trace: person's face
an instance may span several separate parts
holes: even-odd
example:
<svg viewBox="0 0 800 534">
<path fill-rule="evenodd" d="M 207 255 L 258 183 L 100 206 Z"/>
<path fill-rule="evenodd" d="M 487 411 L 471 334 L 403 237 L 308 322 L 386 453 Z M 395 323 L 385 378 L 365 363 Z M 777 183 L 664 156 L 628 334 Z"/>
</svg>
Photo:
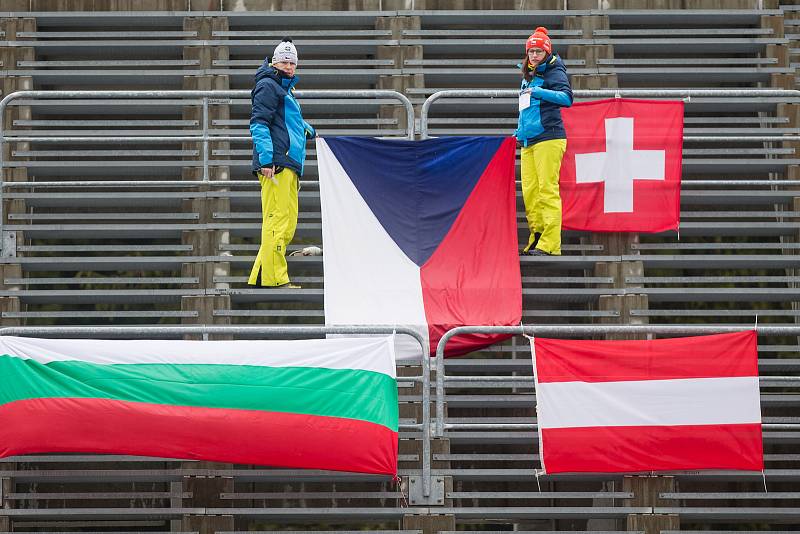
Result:
<svg viewBox="0 0 800 534">
<path fill-rule="evenodd" d="M 294 75 L 296 68 L 296 64 L 288 62 L 283 61 L 277 62 L 273 64 L 274 67 L 283 72 L 290 77 Z"/>
<path fill-rule="evenodd" d="M 540 48 L 530 48 L 527 53 L 529 63 L 535 66 L 539 64 L 546 56 L 546 51 Z"/>
</svg>

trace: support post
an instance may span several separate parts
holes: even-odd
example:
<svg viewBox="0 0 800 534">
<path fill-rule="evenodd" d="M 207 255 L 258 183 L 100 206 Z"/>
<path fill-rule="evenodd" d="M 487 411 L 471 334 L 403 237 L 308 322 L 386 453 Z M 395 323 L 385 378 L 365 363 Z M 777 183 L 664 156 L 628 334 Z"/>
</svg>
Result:
<svg viewBox="0 0 800 534">
<path fill-rule="evenodd" d="M 405 61 L 410 59 L 421 60 L 423 56 L 423 47 L 419 45 L 395 45 L 393 46 L 378 46 L 377 51 L 377 59 L 393 60 L 395 69 L 406 69 Z M 403 37 L 401 32 L 406 29 L 411 30 L 421 28 L 421 21 L 419 16 L 395 16 L 391 17 L 377 17 L 375 24 L 376 30 L 392 30 L 391 39 L 400 41 Z M 424 76 L 420 74 L 404 74 L 400 75 L 379 76 L 377 89 L 393 90 L 405 94 L 408 88 L 424 88 Z M 387 129 L 407 129 L 407 114 L 401 106 L 393 105 L 388 105 L 380 107 L 379 118 L 392 119 L 396 124 L 388 125 Z"/>
<path fill-rule="evenodd" d="M 778 38 L 785 37 L 785 22 L 788 17 L 798 18 L 800 13 L 790 11 L 779 15 L 761 16 L 761 27 L 772 29 L 772 37 Z M 779 103 L 776 109 L 776 116 L 787 120 L 786 128 L 800 129 L 800 105 L 793 103 Z M 766 56 L 776 58 L 778 67 L 790 67 L 789 45 L 767 45 Z M 770 87 L 774 88 L 795 89 L 794 74 L 776 74 L 771 76 Z M 780 156 L 786 158 L 797 158 L 800 153 L 800 142 L 792 141 L 787 141 L 780 143 L 776 143 L 779 147 L 793 149 L 793 153 Z M 800 180 L 800 165 L 788 165 L 786 174 L 783 178 L 789 180 Z M 800 210 L 800 188 L 793 187 L 789 190 L 796 190 L 799 194 L 793 198 L 790 209 L 794 211 Z M 788 276 L 796 276 L 799 271 L 795 268 L 790 268 L 785 270 Z M 787 239 L 800 243 L 800 233 L 796 232 Z M 794 311 L 800 310 L 800 302 L 792 301 L 791 306 Z M 796 254 L 797 250 L 783 250 L 784 254 Z M 780 205 L 775 205 L 775 209 L 784 209 Z M 768 7 L 765 4 L 764 8 L 777 8 L 777 5 Z M 796 283 L 791 282 L 789 287 L 796 287 Z M 795 322 L 800 321 L 800 317 L 795 317 Z M 772 146 L 771 143 L 764 146 Z"/>
<path fill-rule="evenodd" d="M 602 317 L 597 320 L 602 324 L 617 324 L 644 325 L 648 324 L 648 317 L 635 313 L 648 309 L 648 295 L 635 293 L 636 287 L 641 287 L 640 283 L 628 281 L 632 277 L 642 277 L 644 272 L 643 263 L 639 261 L 623 261 L 619 262 L 599 262 L 595 264 L 595 276 L 610 277 L 614 282 L 607 287 L 617 289 L 625 289 L 628 294 L 620 295 L 600 295 L 598 302 L 598 308 L 602 311 L 614 311 L 618 312 L 616 317 Z M 644 335 L 607 335 L 605 339 L 646 339 Z"/>
<path fill-rule="evenodd" d="M 234 481 L 232 477 L 212 476 L 185 476 L 182 483 L 184 493 L 189 491 L 192 495 L 187 507 L 194 508 L 230 508 L 234 501 L 220 498 L 222 493 L 232 493 L 234 489 Z M 220 531 L 234 531 L 234 517 L 230 515 L 218 515 L 214 516 L 198 515 L 188 515 L 183 517 L 182 526 L 182 532 L 197 532 L 201 534 L 214 534 Z M 186 462 L 182 463 L 182 469 L 201 470 L 224 470 L 232 468 L 232 464 L 201 461 L 203 462 Z"/>
<path fill-rule="evenodd" d="M 197 122 L 189 129 L 202 131 L 206 139 L 199 143 L 184 143 L 184 150 L 197 150 L 197 155 L 188 159 L 201 165 L 185 167 L 182 171 L 182 179 L 196 181 L 230 181 L 230 167 L 211 164 L 220 159 L 227 159 L 231 156 L 217 156 L 214 151 L 226 151 L 231 147 L 229 142 L 210 142 L 207 137 L 216 120 L 226 120 L 230 118 L 229 100 L 215 100 L 207 98 L 202 98 L 202 105 L 185 106 L 182 118 Z M 231 309 L 230 296 L 218 294 L 218 290 L 229 288 L 226 282 L 216 282 L 217 277 L 230 276 L 231 271 L 229 262 L 183 263 L 181 275 L 199 278 L 199 285 L 188 285 L 187 289 L 204 289 L 207 295 L 183 297 L 181 303 L 182 311 L 198 311 L 198 317 L 184 319 L 184 324 L 230 324 L 230 317 L 215 317 L 214 309 Z M 230 199 L 224 196 L 216 197 L 208 194 L 225 190 L 205 184 L 198 189 L 206 195 L 184 201 L 184 211 L 198 213 L 198 229 L 182 232 L 182 244 L 192 245 L 192 255 L 213 257 L 219 255 L 221 246 L 229 243 L 230 238 L 228 230 L 207 230 L 207 225 L 219 220 L 214 214 L 230 213 Z M 206 40 L 217 39 L 215 32 L 229 30 L 227 17 L 187 17 L 184 21 L 184 30 L 197 32 L 195 39 Z M 213 69 L 215 61 L 229 59 L 229 50 L 227 46 L 186 46 L 183 51 L 184 58 L 198 61 L 198 69 Z M 230 77 L 223 75 L 184 76 L 183 88 L 191 90 L 230 90 Z"/>
<path fill-rule="evenodd" d="M 564 50 L 556 52 L 564 55 L 565 59 L 585 60 L 585 69 L 593 69 L 595 73 L 587 74 L 572 74 L 570 77 L 573 90 L 578 89 L 606 89 L 618 87 L 617 78 L 615 74 L 604 72 L 603 67 L 598 65 L 598 59 L 610 59 L 614 57 L 613 45 L 596 45 L 571 45 Z M 609 29 L 609 18 L 604 15 L 592 15 L 590 16 L 566 16 L 564 20 L 564 29 L 571 30 L 583 30 L 582 39 L 595 39 L 594 29 Z"/>
<path fill-rule="evenodd" d="M 418 530 L 425 534 L 437 534 L 443 531 L 452 531 L 456 530 L 455 525 L 455 517 L 452 515 L 408 515 L 403 517 L 402 522 L 402 530 Z"/>
<path fill-rule="evenodd" d="M 674 501 L 669 501 L 659 498 L 660 493 L 675 493 L 676 482 L 673 476 L 626 476 L 623 480 L 623 491 L 634 493 L 634 499 L 630 499 L 629 506 L 634 507 L 670 507 Z M 627 518 L 627 531 L 642 531 L 646 534 L 659 534 L 663 531 L 670 530 L 680 530 L 679 516 L 672 514 L 630 514 Z"/>
<path fill-rule="evenodd" d="M 25 243 L 23 232 L 11 232 L 4 230 L 9 223 L 10 215 L 24 213 L 28 210 L 24 200 L 7 199 L 5 189 L 0 194 L 0 243 L 2 243 L 1 257 L 17 257 L 17 244 Z M 24 41 L 29 39 L 17 36 L 18 33 L 36 31 L 36 20 L 32 18 L 9 18 L 0 20 L 0 29 L 5 35 L 4 39 L 10 41 Z M 0 47 L 0 60 L 6 69 L 15 69 L 18 61 L 31 61 L 35 59 L 35 49 L 31 47 Z M 14 106 L 7 108 L 3 118 L 3 131 L 24 129 L 15 125 L 15 121 L 23 119 L 32 119 L 30 106 Z M 5 326 L 19 326 L 23 323 L 17 318 L 5 317 L 6 312 L 18 313 L 22 306 L 19 297 L 0 297 L 0 309 L 3 314 L 0 325 Z M 3 96 L 16 91 L 33 89 L 33 81 L 31 77 L 4 77 L 1 83 Z M 22 278 L 21 266 L 9 264 L 0 267 L 0 290 L 10 290 L 20 286 L 4 284 L 7 278 Z M 23 159 L 14 155 L 15 150 L 30 150 L 30 143 L 15 143 L 5 142 L 0 146 L 3 162 L 19 161 Z M 26 167 L 0 169 L 2 182 L 28 182 L 28 173 Z"/>
<path fill-rule="evenodd" d="M 14 488 L 14 484 L 13 479 L 9 476 L 5 476 L 4 472 L 17 470 L 17 463 L 0 464 L 0 532 L 12 532 L 12 524 L 11 517 L 3 514 L 4 510 L 12 509 L 12 501 L 4 498 L 8 494 L 13 492 Z"/>
<path fill-rule="evenodd" d="M 404 487 L 408 490 L 410 506 L 439 506 L 444 505 L 445 485 L 445 477 L 439 477 L 426 482 L 427 474 L 423 468 L 426 461 L 430 464 L 434 449 L 441 448 L 441 444 L 437 444 L 437 440 L 431 439 L 430 447 L 425 447 L 425 434 L 420 433 L 420 440 L 400 440 L 400 454 L 408 454 L 417 456 L 417 461 L 409 463 L 415 473 L 403 482 Z M 415 398 L 419 398 L 420 402 L 406 403 L 399 405 L 399 415 L 401 419 L 410 419 L 419 424 L 424 422 L 423 416 L 424 398 L 422 394 L 422 386 L 421 382 L 415 382 L 413 388 L 409 393 Z M 403 376 L 418 377 L 426 370 L 421 366 L 403 366 L 398 369 L 398 378 L 401 382 Z M 428 406 L 429 414 L 432 409 L 430 400 Z M 427 483 L 428 495 L 425 488 Z"/>
</svg>

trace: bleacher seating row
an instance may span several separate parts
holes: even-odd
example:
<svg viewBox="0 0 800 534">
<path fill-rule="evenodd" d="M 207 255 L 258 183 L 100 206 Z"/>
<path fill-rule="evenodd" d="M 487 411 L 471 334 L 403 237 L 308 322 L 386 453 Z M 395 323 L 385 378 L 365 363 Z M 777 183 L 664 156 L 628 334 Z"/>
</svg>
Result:
<svg viewBox="0 0 800 534">
<path fill-rule="evenodd" d="M 800 8 L 767 0 L 746 9 L 614 9 L 339 11 L 62 11 L 0 12 L 0 54 L 3 96 L 15 90 L 130 89 L 249 89 L 253 71 L 282 36 L 293 35 L 300 53 L 300 89 L 396 89 L 408 96 L 417 108 L 434 92 L 444 89 L 515 89 L 524 39 L 537 24 L 547 26 L 577 88 L 795 88 L 800 52 Z M 419 502 L 421 432 L 401 431 L 401 486 L 382 478 L 131 457 L 45 455 L 0 460 L 0 531 L 130 533 L 159 532 L 238 534 L 292 530 L 417 534 L 435 532 L 676 532 L 787 532 L 800 523 L 798 385 L 776 380 L 762 385 L 766 473 L 677 473 L 672 477 L 536 476 L 538 438 L 534 429 L 449 429 L 431 444 L 436 503 Z M 258 246 L 260 211 L 257 185 L 249 175 L 250 147 L 247 142 L 211 141 L 208 183 L 203 183 L 203 146 L 197 142 L 110 143 L 107 137 L 203 134 L 202 101 L 173 98 L 154 100 L 22 100 L 10 108 L 3 125 L 5 136 L 95 136 L 99 142 L 4 142 L 0 324 L 7 326 L 247 324 L 323 325 L 323 265 L 320 257 L 289 257 L 290 272 L 303 289 L 253 289 L 244 283 Z M 563 257 L 521 257 L 525 324 L 797 324 L 800 211 L 797 141 L 763 142 L 761 136 L 800 136 L 799 100 L 778 97 L 692 98 L 686 103 L 686 136 L 754 137 L 749 142 L 686 142 L 680 234 L 607 236 L 566 231 Z M 534 387 L 475 381 L 446 384 L 447 420 L 452 423 L 535 424 Z M 384 99 L 302 100 L 305 117 L 324 135 L 404 136 L 406 118 L 392 102 Z M 509 135 L 517 122 L 514 100 L 468 98 L 437 101 L 430 118 L 430 135 Z M 447 376 L 531 376 L 530 350 L 517 338 L 469 357 L 447 361 Z M 298 236 L 290 251 L 322 240 L 315 154 L 312 146 L 301 192 Z M 798 376 L 797 336 L 761 336 L 758 363 L 763 376 Z M 208 133 L 219 136 L 248 136 L 249 101 L 234 99 L 209 103 Z M 420 384 L 400 379 L 401 423 L 421 423 Z M 521 242 L 526 236 L 520 196 L 517 208 Z M 419 370 L 401 364 L 398 376 L 417 375 Z"/>
</svg>

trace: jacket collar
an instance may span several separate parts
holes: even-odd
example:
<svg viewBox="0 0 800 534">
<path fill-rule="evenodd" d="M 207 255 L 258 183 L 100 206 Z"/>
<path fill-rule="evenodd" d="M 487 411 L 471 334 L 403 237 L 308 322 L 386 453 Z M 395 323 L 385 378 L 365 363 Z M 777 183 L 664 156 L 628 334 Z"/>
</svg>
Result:
<svg viewBox="0 0 800 534">
<path fill-rule="evenodd" d="M 550 53 L 552 54 L 547 55 L 537 67 L 536 70 L 537 73 L 542 73 L 546 71 L 551 65 L 554 65 L 557 59 L 557 55 Z"/>
<path fill-rule="evenodd" d="M 257 82 L 262 79 L 269 78 L 276 82 L 288 91 L 292 89 L 299 80 L 298 76 L 289 77 L 281 71 L 265 61 L 263 65 L 256 71 L 255 80 Z"/>
</svg>

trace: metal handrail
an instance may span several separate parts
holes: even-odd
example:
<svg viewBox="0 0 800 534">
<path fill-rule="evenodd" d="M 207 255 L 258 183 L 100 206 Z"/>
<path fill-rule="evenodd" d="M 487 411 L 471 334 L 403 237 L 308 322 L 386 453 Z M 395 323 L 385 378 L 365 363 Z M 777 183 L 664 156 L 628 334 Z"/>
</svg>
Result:
<svg viewBox="0 0 800 534">
<path fill-rule="evenodd" d="M 195 326 L 141 326 L 119 327 L 97 326 L 40 327 L 36 326 L 0 328 L 0 336 L 39 336 L 46 337 L 59 336 L 122 337 L 134 335 L 159 336 L 202 335 L 205 341 L 208 335 L 248 335 L 271 336 L 339 334 L 353 335 L 374 334 L 398 334 L 411 336 L 419 343 L 422 350 L 422 422 L 421 427 L 423 437 L 422 472 L 423 496 L 428 497 L 431 493 L 431 445 L 430 402 L 430 359 L 428 355 L 428 343 L 419 331 L 408 327 L 388 325 L 384 326 L 362 326 L 352 325 L 330 326 L 252 326 L 216 325 L 197 325 Z"/>
<path fill-rule="evenodd" d="M 250 98 L 250 90 L 155 90 L 123 91 L 107 90 L 105 91 L 19 91 L 8 94 L 0 102 L 0 148 L 5 140 L 15 140 L 19 138 L 5 136 L 2 120 L 6 109 L 11 101 L 22 98 L 45 99 L 57 98 L 72 99 L 95 98 L 109 99 L 134 98 L 203 98 L 204 114 L 206 116 L 209 99 L 218 98 L 225 99 L 233 97 Z M 401 93 L 391 90 L 298 90 L 293 93 L 298 98 L 388 98 L 400 101 L 405 108 L 407 117 L 406 138 L 414 139 L 414 115 L 413 106 L 408 98 Z M 222 136 L 209 136 L 206 123 L 202 136 L 161 136 L 156 139 L 190 141 L 215 141 L 249 139 L 245 137 L 233 136 L 229 138 Z M 156 138 L 139 136 L 116 136 L 106 139 L 117 141 L 129 138 L 152 140 Z M 56 138 L 41 138 L 27 137 L 28 140 L 52 140 Z M 3 168 L 2 150 L 0 152 L 0 169 Z M 71 136 L 63 139 L 75 140 Z"/>
<path fill-rule="evenodd" d="M 10 141 L 23 142 L 38 141 L 61 142 L 95 142 L 194 141 L 203 142 L 204 181 L 208 181 L 208 142 L 213 141 L 244 141 L 250 138 L 246 136 L 217 136 L 209 134 L 208 113 L 209 104 L 226 102 L 210 102 L 211 99 L 227 99 L 233 97 L 250 98 L 250 90 L 208 90 L 116 91 L 107 91 L 18 91 L 7 95 L 0 102 L 0 172 L 4 167 L 3 143 Z M 13 101 L 22 98 L 45 99 L 61 98 L 70 99 L 100 98 L 112 100 L 126 98 L 202 98 L 203 114 L 202 135 L 156 136 L 129 135 L 117 136 L 105 136 L 101 139 L 95 135 L 60 137 L 36 136 L 7 136 L 4 131 L 3 124 L 6 107 Z M 414 140 L 414 111 L 410 101 L 404 94 L 390 90 L 299 90 L 292 93 L 299 98 L 389 98 L 397 100 L 405 107 L 407 120 L 406 137 Z"/>
<path fill-rule="evenodd" d="M 248 137 L 236 136 L 215 136 L 209 134 L 209 104 L 229 103 L 225 100 L 234 97 L 250 98 L 250 92 L 246 90 L 153 90 L 119 91 L 110 90 L 98 91 L 46 91 L 28 90 L 10 93 L 0 100 L 0 236 L 2 236 L 4 221 L 3 205 L 5 185 L 4 180 L 5 159 L 4 154 L 4 142 L 15 142 L 47 141 L 52 142 L 144 142 L 193 141 L 202 143 L 203 171 L 203 182 L 209 182 L 209 143 L 217 141 L 245 141 Z M 149 98 L 153 99 L 168 98 L 201 98 L 203 114 L 202 123 L 202 135 L 158 136 L 149 137 L 140 135 L 106 136 L 99 138 L 95 135 L 60 137 L 34 136 L 7 136 L 4 130 L 5 111 L 11 102 L 20 98 L 43 99 L 81 99 L 96 98 L 112 100 L 127 98 Z M 410 101 L 404 94 L 390 90 L 298 90 L 293 93 L 299 98 L 391 98 L 399 101 L 405 108 L 407 120 L 406 138 L 413 141 L 415 135 L 414 110 Z M 211 102 L 218 98 L 221 102 Z"/>
<path fill-rule="evenodd" d="M 67 181 L 6 182 L 1 185 L 6 189 L 15 189 L 33 187 L 37 188 L 106 187 L 120 188 L 125 187 L 176 187 L 180 188 L 213 187 L 259 187 L 258 182 L 253 180 L 212 180 L 206 183 L 198 181 L 174 180 L 71 180 Z M 800 186 L 800 180 L 771 180 L 767 179 L 759 180 L 746 179 L 736 180 L 713 180 L 698 179 L 694 180 L 683 180 L 680 188 L 696 188 L 705 186 L 722 187 L 741 186 L 756 187 L 760 186 L 779 187 L 795 187 Z M 300 187 L 317 187 L 318 182 L 314 180 L 300 180 Z"/>
<path fill-rule="evenodd" d="M 450 429 L 455 430 L 538 430 L 538 424 L 532 423 L 444 423 L 444 430 Z M 761 423 L 762 430 L 771 431 L 796 431 L 800 430 L 800 424 L 796 423 Z"/>
<path fill-rule="evenodd" d="M 573 96 L 577 98 L 620 98 L 624 97 L 645 98 L 666 98 L 689 99 L 696 97 L 775 97 L 779 98 L 800 97 L 800 90 L 760 89 L 602 89 L 600 90 L 573 90 Z M 433 103 L 443 98 L 515 98 L 519 95 L 519 91 L 514 89 L 504 90 L 448 90 L 438 91 L 430 95 L 422 105 L 420 117 L 420 133 L 421 139 L 429 139 L 428 130 L 429 109 Z M 742 142 L 793 141 L 800 140 L 800 135 L 790 135 L 788 136 L 738 136 L 734 137 L 716 136 L 684 136 L 684 142 Z"/>
<path fill-rule="evenodd" d="M 436 402 L 434 437 L 443 437 L 445 428 L 444 391 L 445 382 L 444 353 L 447 343 L 452 337 L 462 334 L 504 334 L 533 336 L 540 335 L 565 336 L 588 336 L 609 334 L 624 335 L 644 335 L 648 334 L 665 335 L 702 335 L 740 332 L 745 329 L 739 326 L 688 325 L 538 325 L 536 326 L 466 326 L 454 328 L 446 332 L 438 342 L 435 357 L 436 382 L 435 404 Z M 763 326 L 759 325 L 752 328 L 760 335 L 773 335 L 796 336 L 800 335 L 800 326 Z M 493 423 L 485 423 L 484 428 L 490 428 Z M 777 379 L 792 378 L 794 377 L 775 377 Z M 794 430 L 800 429 L 800 425 L 795 425 Z M 763 377 L 767 382 L 771 377 Z"/>
</svg>

